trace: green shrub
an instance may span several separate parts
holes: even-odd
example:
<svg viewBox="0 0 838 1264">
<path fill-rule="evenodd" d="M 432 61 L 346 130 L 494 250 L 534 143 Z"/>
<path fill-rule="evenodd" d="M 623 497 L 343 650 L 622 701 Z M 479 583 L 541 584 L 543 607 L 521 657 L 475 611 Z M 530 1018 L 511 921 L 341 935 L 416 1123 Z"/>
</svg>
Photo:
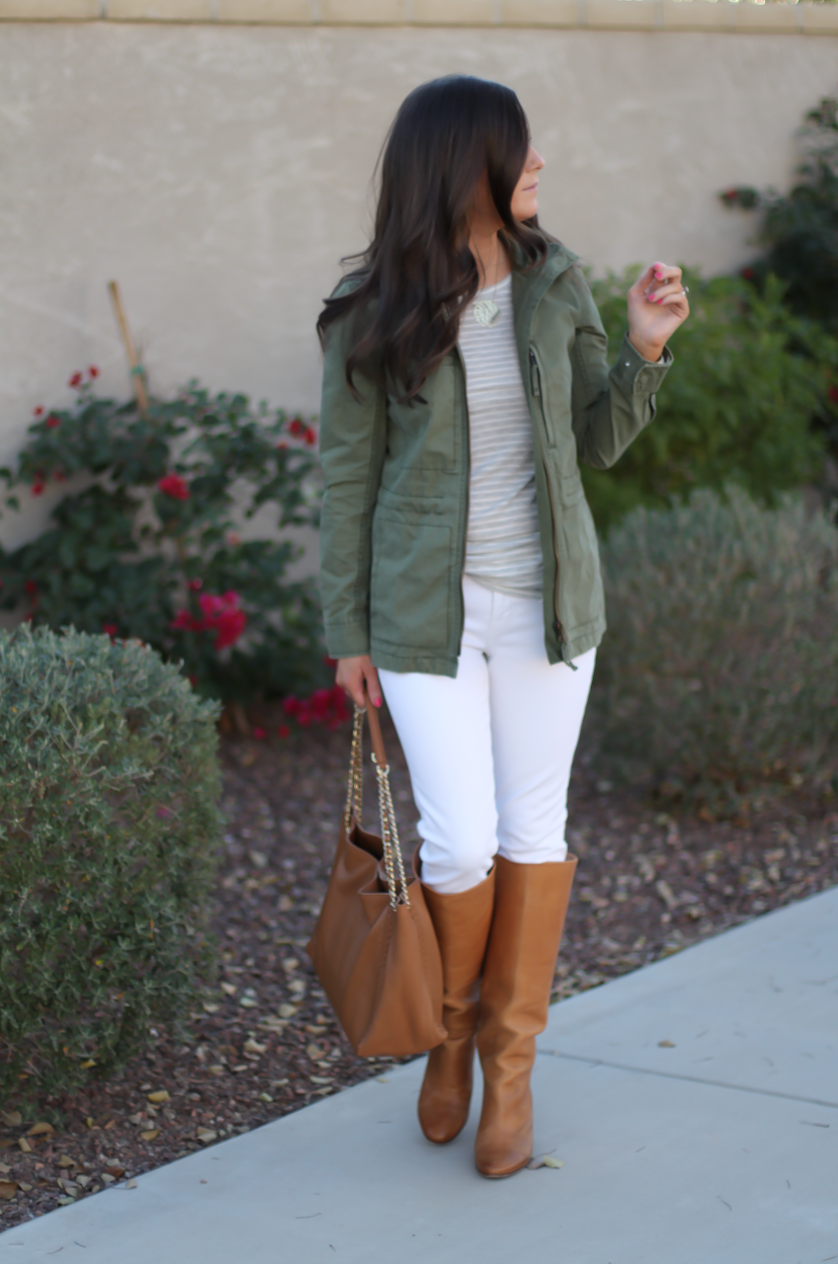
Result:
<svg viewBox="0 0 838 1264">
<path fill-rule="evenodd" d="M 787 300 L 797 313 L 823 321 L 838 333 L 838 97 L 823 98 L 817 107 L 807 112 L 800 136 L 805 157 L 798 168 L 799 181 L 786 193 L 780 194 L 773 190 L 762 192 L 750 186 L 733 186 L 718 195 L 726 206 L 757 212 L 761 218 L 758 239 L 765 252 L 750 264 L 746 272 L 760 286 L 771 272 L 788 284 Z"/>
<path fill-rule="evenodd" d="M 721 489 L 731 482 L 744 488 L 750 496 L 769 505 L 775 503 L 779 493 L 820 475 L 824 436 L 813 432 L 810 421 L 827 399 L 830 376 L 838 366 L 838 343 L 818 326 L 793 315 L 783 302 L 783 286 L 774 278 L 768 278 L 762 294 L 742 278 L 722 277 L 704 281 L 694 272 L 684 271 L 690 288 L 691 316 L 672 341 L 676 362 L 658 393 L 658 417 L 629 448 L 613 471 L 600 472 L 583 467 L 583 479 L 598 528 L 607 532 L 633 506 L 664 507 L 700 486 Z M 594 283 L 594 290 L 612 346 L 618 346 L 625 328 L 625 292 L 638 271 Z"/>
<path fill-rule="evenodd" d="M 143 639 L 170 660 L 183 662 L 185 671 L 203 694 L 243 702 L 255 694 L 279 696 L 325 683 L 319 603 L 313 581 L 289 583 L 284 574 L 300 550 L 278 533 L 287 526 L 317 525 L 319 500 L 313 452 L 317 431 L 301 418 L 252 407 L 245 395 L 209 395 L 194 385 L 170 401 L 154 400 L 143 416 L 134 402 L 120 403 L 94 395 L 94 369 L 70 379 L 80 396 L 74 409 L 38 414 L 14 472 L 3 470 L 10 492 L 6 503 L 19 509 L 19 493 L 38 497 L 49 483 L 71 483 L 52 513 L 52 525 L 37 539 L 12 553 L 0 552 L 0 606 L 24 613 L 34 624 Z M 242 524 L 261 511 L 262 538 L 244 539 Z"/>
<path fill-rule="evenodd" d="M 605 749 L 695 798 L 718 805 L 734 802 L 749 784 L 777 772 L 824 770 L 838 750 L 838 531 L 823 513 L 808 514 L 801 501 L 787 498 L 773 511 L 754 504 L 741 490 L 731 489 L 727 502 L 708 490 L 695 492 L 687 503 L 662 512 L 637 508 L 613 530 L 601 550 L 610 624 L 599 661 L 593 710 L 605 735 Z"/>
<path fill-rule="evenodd" d="M 206 907 L 220 833 L 215 723 L 217 705 L 197 698 L 186 679 L 148 647 L 70 631 L 63 635 L 24 626 L 0 636 L 0 1021 L 0 1090 L 71 1089 L 89 1077 L 108 1074 L 144 1043 L 151 1021 L 177 1024 L 211 958 L 206 929 Z"/>
</svg>

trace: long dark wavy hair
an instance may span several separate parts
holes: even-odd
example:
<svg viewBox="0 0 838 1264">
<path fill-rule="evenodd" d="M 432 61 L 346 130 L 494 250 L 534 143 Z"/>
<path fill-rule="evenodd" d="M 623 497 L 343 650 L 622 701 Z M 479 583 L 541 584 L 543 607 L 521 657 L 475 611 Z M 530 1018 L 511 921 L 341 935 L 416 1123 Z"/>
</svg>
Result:
<svg viewBox="0 0 838 1264">
<path fill-rule="evenodd" d="M 511 197 L 524 167 L 530 143 L 528 120 L 514 91 L 502 85 L 468 76 L 447 76 L 421 85 L 408 95 L 394 119 L 379 159 L 380 185 L 373 238 L 366 252 L 342 260 L 353 267 L 346 278 L 356 282 L 349 291 L 326 299 L 316 327 L 322 343 L 330 325 L 346 317 L 352 318 L 345 377 L 354 396 L 359 397 L 352 378 L 358 368 L 379 383 L 393 385 L 401 399 L 418 397 L 424 381 L 456 342 L 461 314 L 480 286 L 480 273 L 469 247 L 468 219 L 477 185 L 484 171 L 503 227 L 498 233 L 506 248 L 530 269 L 544 262 L 549 238 L 538 226 L 537 218 L 516 222 L 511 211 Z"/>
</svg>

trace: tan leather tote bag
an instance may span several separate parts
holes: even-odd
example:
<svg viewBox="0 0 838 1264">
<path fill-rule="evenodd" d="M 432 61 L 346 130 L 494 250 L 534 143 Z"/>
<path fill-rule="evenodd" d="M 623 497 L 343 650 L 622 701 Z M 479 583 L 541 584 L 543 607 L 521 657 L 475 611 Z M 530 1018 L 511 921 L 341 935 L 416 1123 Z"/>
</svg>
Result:
<svg viewBox="0 0 838 1264">
<path fill-rule="evenodd" d="M 421 1053 L 442 1043 L 447 1034 L 441 1022 L 443 985 L 440 954 L 414 862 L 411 882 L 406 880 L 389 783 L 389 775 L 377 711 L 367 698 L 366 712 L 370 727 L 378 785 L 381 837 L 367 832 L 361 826 L 364 709 L 356 706 L 346 804 L 327 891 L 315 929 L 307 948 L 320 982 L 353 1048 L 360 1056 L 405 1056 Z"/>
</svg>

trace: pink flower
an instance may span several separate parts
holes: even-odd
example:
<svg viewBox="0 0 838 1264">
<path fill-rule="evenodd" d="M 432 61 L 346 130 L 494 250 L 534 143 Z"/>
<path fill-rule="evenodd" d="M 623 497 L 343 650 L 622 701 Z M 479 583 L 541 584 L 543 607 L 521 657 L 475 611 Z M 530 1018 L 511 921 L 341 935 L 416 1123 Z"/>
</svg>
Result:
<svg viewBox="0 0 838 1264">
<path fill-rule="evenodd" d="M 112 642 L 115 640 L 118 630 L 117 624 L 107 623 L 102 624 L 102 632 L 110 638 Z"/>
<path fill-rule="evenodd" d="M 277 729 L 277 735 L 280 739 L 284 740 L 288 738 L 290 734 L 290 727 L 286 724 L 280 724 Z"/>
<path fill-rule="evenodd" d="M 258 726 L 254 726 L 252 730 L 252 734 L 255 740 L 264 740 L 267 735 L 266 730 Z"/>
<path fill-rule="evenodd" d="M 45 423 L 47 427 L 53 429 L 59 427 L 61 423 L 59 418 L 52 414 L 48 416 Z"/>
<path fill-rule="evenodd" d="M 37 418 L 42 416 L 44 412 L 43 406 L 37 406 L 33 411 L 33 415 Z"/>
<path fill-rule="evenodd" d="M 155 811 L 155 815 L 161 819 L 166 819 L 172 816 L 172 811 L 168 808 L 164 806 L 158 806 Z"/>
<path fill-rule="evenodd" d="M 83 375 L 79 372 L 75 372 L 68 381 L 68 385 L 72 388 L 76 389 L 80 387 L 83 381 Z"/>
<path fill-rule="evenodd" d="M 296 715 L 301 705 L 300 700 L 293 695 L 290 695 L 284 699 L 282 705 L 286 715 L 292 718 Z"/>
<path fill-rule="evenodd" d="M 173 498 L 182 501 L 187 501 L 190 497 L 190 492 L 188 483 L 179 475 L 173 473 L 161 478 L 158 482 L 158 487 L 161 492 Z"/>
<path fill-rule="evenodd" d="M 200 619 L 195 618 L 188 609 L 182 609 L 176 612 L 175 618 L 169 625 L 171 630 L 180 630 L 196 632 L 204 629 L 205 625 Z"/>
<path fill-rule="evenodd" d="M 217 630 L 215 645 L 216 650 L 219 651 L 235 644 L 245 630 L 247 619 L 245 612 L 239 609 L 226 610 L 219 616 L 216 624 Z"/>
<path fill-rule="evenodd" d="M 198 591 L 202 588 L 203 582 L 200 578 L 196 578 L 189 580 L 187 586 L 190 591 Z"/>
</svg>

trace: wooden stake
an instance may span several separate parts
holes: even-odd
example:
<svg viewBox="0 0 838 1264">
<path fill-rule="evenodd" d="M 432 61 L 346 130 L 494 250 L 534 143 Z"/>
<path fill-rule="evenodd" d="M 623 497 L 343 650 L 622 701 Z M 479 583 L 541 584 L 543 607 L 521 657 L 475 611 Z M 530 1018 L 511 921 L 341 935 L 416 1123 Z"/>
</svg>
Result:
<svg viewBox="0 0 838 1264">
<path fill-rule="evenodd" d="M 108 286 L 118 326 L 121 334 L 130 368 L 131 377 L 140 413 L 144 415 L 148 412 L 148 395 L 144 369 L 140 363 L 137 356 L 125 314 L 118 283 L 112 280 Z"/>
</svg>

